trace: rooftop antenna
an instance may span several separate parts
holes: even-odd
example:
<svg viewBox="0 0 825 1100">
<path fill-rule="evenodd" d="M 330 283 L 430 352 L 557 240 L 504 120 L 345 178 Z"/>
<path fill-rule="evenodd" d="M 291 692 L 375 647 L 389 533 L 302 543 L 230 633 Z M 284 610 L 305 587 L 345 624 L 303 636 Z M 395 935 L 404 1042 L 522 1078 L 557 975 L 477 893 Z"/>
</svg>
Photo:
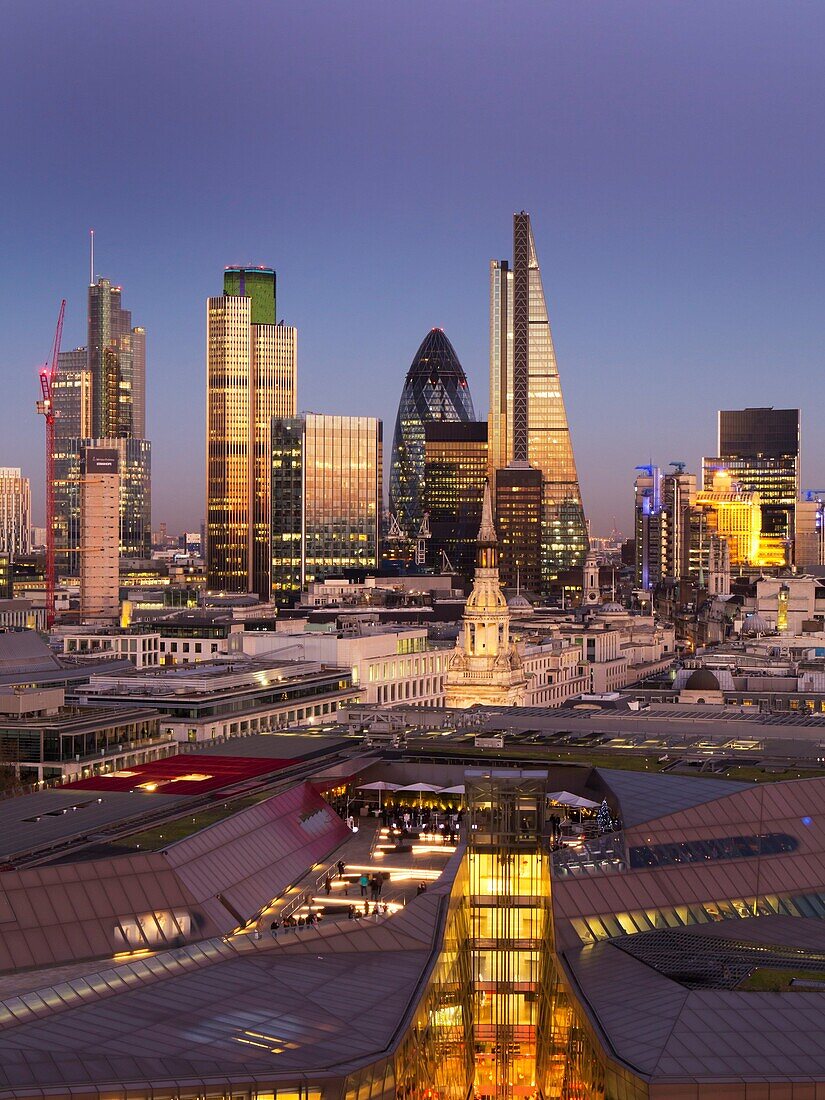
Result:
<svg viewBox="0 0 825 1100">
<path fill-rule="evenodd" d="M 94 285 L 94 230 L 93 227 L 90 231 L 90 285 Z"/>
</svg>

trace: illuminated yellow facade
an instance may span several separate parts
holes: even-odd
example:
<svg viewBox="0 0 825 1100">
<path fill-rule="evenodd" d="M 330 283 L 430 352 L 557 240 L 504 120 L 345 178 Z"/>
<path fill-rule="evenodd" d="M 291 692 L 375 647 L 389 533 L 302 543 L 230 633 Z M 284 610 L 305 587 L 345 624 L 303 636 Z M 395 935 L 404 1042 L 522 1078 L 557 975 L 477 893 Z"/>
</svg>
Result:
<svg viewBox="0 0 825 1100">
<path fill-rule="evenodd" d="M 786 546 L 783 540 L 762 533 L 762 510 L 759 493 L 742 491 L 726 469 L 714 471 L 712 487 L 697 493 L 694 509 L 699 521 L 698 527 L 699 551 L 708 547 L 712 536 L 724 537 L 729 545 L 731 566 L 768 567 L 785 565 L 786 559 Z"/>
<path fill-rule="evenodd" d="M 291 605 L 308 584 L 351 570 L 373 570 L 378 568 L 383 459 L 382 422 L 376 418 L 307 413 L 303 418 L 273 419 L 271 429 L 271 599 L 282 605 Z"/>
<path fill-rule="evenodd" d="M 252 324 L 251 314 L 253 297 L 235 294 L 207 299 L 207 524 L 208 584 L 211 589 L 232 592 L 255 592 L 263 599 L 269 598 L 270 541 L 270 426 L 273 418 L 296 416 L 297 329 L 277 324 Z"/>
</svg>

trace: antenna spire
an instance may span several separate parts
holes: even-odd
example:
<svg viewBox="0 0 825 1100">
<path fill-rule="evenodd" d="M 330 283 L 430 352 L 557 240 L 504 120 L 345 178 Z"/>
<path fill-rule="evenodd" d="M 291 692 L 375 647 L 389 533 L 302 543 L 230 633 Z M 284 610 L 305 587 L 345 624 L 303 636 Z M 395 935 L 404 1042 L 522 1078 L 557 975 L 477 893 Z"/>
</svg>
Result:
<svg viewBox="0 0 825 1100">
<path fill-rule="evenodd" d="M 95 280 L 94 267 L 94 240 L 95 232 L 92 227 L 90 230 L 90 285 L 93 285 Z"/>
</svg>

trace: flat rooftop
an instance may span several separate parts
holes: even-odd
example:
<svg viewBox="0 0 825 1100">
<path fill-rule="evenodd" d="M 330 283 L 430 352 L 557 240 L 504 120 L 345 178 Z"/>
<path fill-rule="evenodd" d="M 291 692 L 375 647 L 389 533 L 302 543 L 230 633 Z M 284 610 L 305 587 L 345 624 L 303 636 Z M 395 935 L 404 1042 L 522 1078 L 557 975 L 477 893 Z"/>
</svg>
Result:
<svg viewBox="0 0 825 1100">
<path fill-rule="evenodd" d="M 137 670 L 133 665 L 130 671 L 97 678 L 91 682 L 86 690 L 91 694 L 123 694 L 144 695 L 152 697 L 213 694 L 249 687 L 263 688 L 281 683 L 288 684 L 310 679 L 331 678 L 346 671 L 324 666 L 316 662 L 239 657 L 231 659 L 213 660 L 187 665 Z"/>
<path fill-rule="evenodd" d="M 323 772 L 325 755 L 345 742 L 332 738 L 276 734 L 234 739 L 219 745 L 204 745 L 204 751 L 186 752 L 149 763 L 105 773 L 59 787 L 0 800 L 0 861 L 39 849 L 68 842 L 108 844 L 107 834 L 118 824 L 126 828 L 132 819 L 185 810 L 192 800 L 208 794 L 219 801 L 222 789 L 248 781 L 252 789 L 262 778 L 319 755 L 318 769 Z M 137 820 L 135 830 L 145 827 Z"/>
</svg>

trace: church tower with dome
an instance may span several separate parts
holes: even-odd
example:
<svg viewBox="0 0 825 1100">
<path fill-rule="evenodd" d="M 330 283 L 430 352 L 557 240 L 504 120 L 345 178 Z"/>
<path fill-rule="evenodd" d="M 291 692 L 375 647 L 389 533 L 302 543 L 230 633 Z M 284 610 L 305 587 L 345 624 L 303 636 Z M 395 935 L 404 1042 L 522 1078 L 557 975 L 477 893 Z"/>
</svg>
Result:
<svg viewBox="0 0 825 1100">
<path fill-rule="evenodd" d="M 490 490 L 487 483 L 484 493 L 481 524 L 477 539 L 476 566 L 472 591 L 465 606 L 461 631 L 454 650 L 448 659 L 445 680 L 445 703 L 447 707 L 466 708 L 477 704 L 492 705 L 521 705 L 525 699 L 527 680 L 517 646 L 510 640 L 510 611 L 501 588 L 498 564 L 498 541 L 493 523 Z"/>
</svg>

